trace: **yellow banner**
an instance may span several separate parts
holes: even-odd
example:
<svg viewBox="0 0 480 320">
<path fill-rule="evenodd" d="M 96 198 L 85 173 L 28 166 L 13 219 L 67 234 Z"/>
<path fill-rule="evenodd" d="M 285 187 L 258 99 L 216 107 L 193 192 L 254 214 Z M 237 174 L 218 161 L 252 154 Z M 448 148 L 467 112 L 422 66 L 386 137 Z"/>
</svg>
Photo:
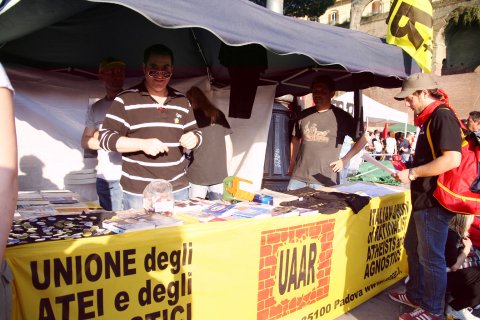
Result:
<svg viewBox="0 0 480 320">
<path fill-rule="evenodd" d="M 7 249 L 6 257 L 14 274 L 14 319 L 157 319 L 168 320 L 215 319 L 243 320 L 294 319 L 298 320 L 333 319 L 374 296 L 406 275 L 406 260 L 402 244 L 410 213 L 409 192 L 373 199 L 358 215 L 347 209 L 330 215 L 259 219 L 249 219 L 188 225 L 108 236 L 23 245 Z"/>
<path fill-rule="evenodd" d="M 390 13 L 387 19 L 388 27 L 386 42 L 390 44 L 394 44 L 400 47 L 410 55 L 418 64 L 425 73 L 431 73 L 433 46 L 433 28 L 432 5 L 430 0 L 393 0 L 390 9 Z"/>
</svg>

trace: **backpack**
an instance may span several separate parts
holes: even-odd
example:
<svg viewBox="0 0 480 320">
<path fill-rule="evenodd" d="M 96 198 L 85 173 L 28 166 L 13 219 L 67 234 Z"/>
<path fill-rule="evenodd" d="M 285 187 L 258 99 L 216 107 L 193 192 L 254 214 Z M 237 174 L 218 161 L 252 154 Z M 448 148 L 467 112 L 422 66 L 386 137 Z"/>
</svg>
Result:
<svg viewBox="0 0 480 320">
<path fill-rule="evenodd" d="M 437 181 L 437 186 L 433 195 L 442 206 L 450 211 L 461 214 L 469 214 L 480 215 L 480 143 L 477 135 L 473 133 L 466 135 L 462 129 L 464 126 L 460 121 L 462 139 L 461 154 L 461 162 L 459 167 L 450 170 L 439 175 Z M 436 158 L 431 138 L 429 127 L 431 121 L 428 121 L 426 132 L 428 142 L 434 159 Z"/>
</svg>

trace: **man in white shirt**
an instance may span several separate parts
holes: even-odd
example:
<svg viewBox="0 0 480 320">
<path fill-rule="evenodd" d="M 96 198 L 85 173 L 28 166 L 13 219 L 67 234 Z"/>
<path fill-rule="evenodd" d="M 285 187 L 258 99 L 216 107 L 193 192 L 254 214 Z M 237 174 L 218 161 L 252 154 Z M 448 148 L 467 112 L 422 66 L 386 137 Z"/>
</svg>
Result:
<svg viewBox="0 0 480 320">
<path fill-rule="evenodd" d="M 106 151 L 100 148 L 98 138 L 98 134 L 108 109 L 116 95 L 122 91 L 125 77 L 125 64 L 121 61 L 111 57 L 107 57 L 100 63 L 99 72 L 99 79 L 103 81 L 105 85 L 106 96 L 90 106 L 87 112 L 86 123 L 81 142 L 83 148 L 93 150 L 97 150 L 97 160 L 98 158 L 96 187 L 100 205 L 106 210 L 111 211 L 115 211 L 122 210 L 122 190 L 120 186 L 120 180 L 122 172 L 121 165 L 122 153 Z"/>
</svg>

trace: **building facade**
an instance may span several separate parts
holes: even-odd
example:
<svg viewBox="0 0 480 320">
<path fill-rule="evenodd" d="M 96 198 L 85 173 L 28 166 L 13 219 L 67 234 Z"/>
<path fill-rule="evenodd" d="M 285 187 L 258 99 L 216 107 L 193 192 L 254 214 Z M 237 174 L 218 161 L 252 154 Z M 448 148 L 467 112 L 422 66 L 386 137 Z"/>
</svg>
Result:
<svg viewBox="0 0 480 320">
<path fill-rule="evenodd" d="M 450 100 L 457 110 L 461 118 L 466 117 L 471 110 L 480 110 L 480 0 L 461 1 L 457 0 L 433 0 L 433 27 L 434 31 L 433 48 L 432 74 L 439 84 L 450 96 Z M 380 37 L 385 38 L 387 34 L 387 26 L 386 21 L 390 8 L 390 0 L 337 0 L 335 4 L 327 9 L 325 13 L 319 18 L 319 22 L 327 24 L 340 26 L 368 33 Z M 396 101 L 392 98 L 397 89 L 368 88 L 364 93 L 382 103 L 404 111 L 404 104 Z"/>
</svg>

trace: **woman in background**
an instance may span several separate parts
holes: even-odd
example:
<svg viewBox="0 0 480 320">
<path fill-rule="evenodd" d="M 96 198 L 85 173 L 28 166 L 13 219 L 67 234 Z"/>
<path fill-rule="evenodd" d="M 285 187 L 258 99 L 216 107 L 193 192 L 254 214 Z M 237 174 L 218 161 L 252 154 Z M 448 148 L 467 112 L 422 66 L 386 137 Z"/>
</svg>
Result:
<svg viewBox="0 0 480 320">
<path fill-rule="evenodd" d="M 232 131 L 228 122 L 224 114 L 210 102 L 206 96 L 199 88 L 194 86 L 185 93 L 192 106 L 198 126 L 202 132 L 202 142 L 200 146 L 192 151 L 190 164 L 187 170 L 187 175 L 191 184 L 189 198 L 197 197 L 204 198 L 208 197 L 209 201 L 223 198 L 223 181 L 228 175 L 227 165 L 231 162 L 233 150 L 230 135 Z"/>
<path fill-rule="evenodd" d="M 469 237 L 468 230 L 474 219 L 474 215 L 464 215 L 458 214 L 450 221 L 447 241 L 445 251 L 446 262 L 448 267 L 446 302 L 447 306 L 446 315 L 451 315 L 456 319 L 480 319 L 472 314 L 472 308 L 480 304 L 480 254 L 476 249 L 472 247 L 472 243 Z"/>
</svg>

